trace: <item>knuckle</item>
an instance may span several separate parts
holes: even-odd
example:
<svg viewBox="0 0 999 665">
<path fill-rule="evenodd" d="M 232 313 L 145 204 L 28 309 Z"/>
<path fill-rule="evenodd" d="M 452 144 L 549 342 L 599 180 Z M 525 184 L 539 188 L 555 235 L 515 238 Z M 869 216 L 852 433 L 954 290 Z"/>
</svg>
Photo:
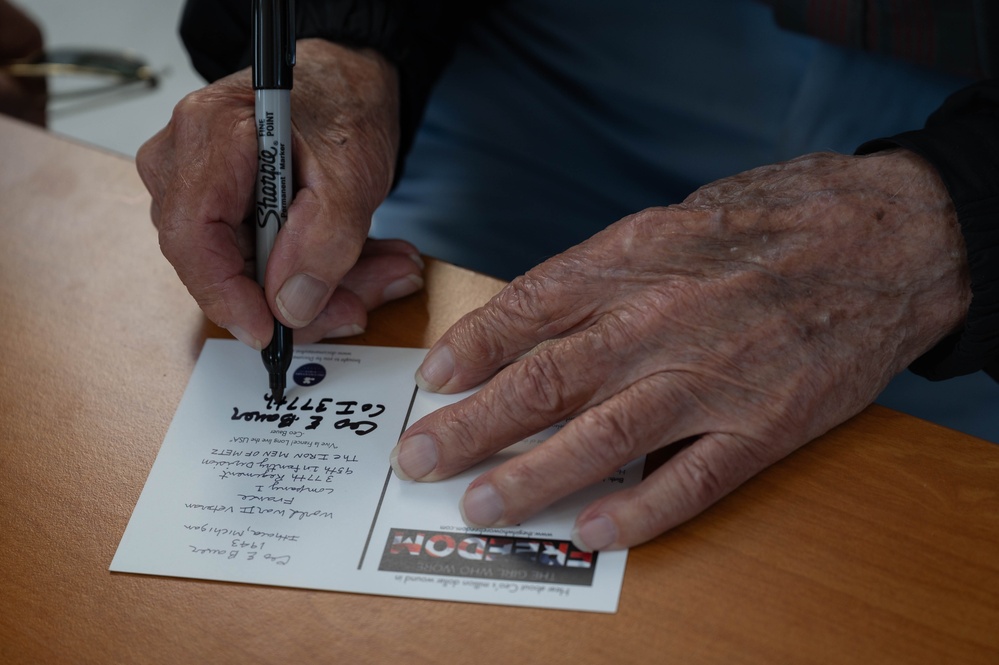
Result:
<svg viewBox="0 0 999 665">
<path fill-rule="evenodd" d="M 645 308 L 644 303 L 626 304 L 613 311 L 602 315 L 596 325 L 583 333 L 591 353 L 615 357 L 622 363 L 630 362 L 632 356 L 637 350 L 642 351 L 649 348 L 648 341 L 657 339 L 663 324 L 661 317 L 650 313 L 662 311 L 651 307 Z"/>
<path fill-rule="evenodd" d="M 520 455 L 497 469 L 492 476 L 493 483 L 501 487 L 508 499 L 507 511 L 516 515 L 521 514 L 523 506 L 531 506 L 533 512 L 543 508 L 539 501 L 546 491 L 552 488 L 551 470 L 543 465 L 534 464 L 528 455 Z M 546 504 L 550 499 L 540 502 Z"/>
<path fill-rule="evenodd" d="M 158 229 L 160 225 L 161 213 L 161 209 L 159 203 L 154 199 L 150 202 L 149 213 L 150 219 L 155 227 Z"/>
<path fill-rule="evenodd" d="M 456 414 L 437 424 L 433 436 L 440 444 L 438 448 L 441 458 L 438 464 L 437 470 L 446 474 L 464 469 L 484 458 L 490 452 L 482 450 L 483 435 L 482 426 L 488 424 L 480 419 L 464 417 L 460 414 Z"/>
<path fill-rule="evenodd" d="M 684 492 L 694 505 L 703 507 L 712 503 L 722 496 L 728 489 L 727 484 L 722 479 L 713 463 L 705 457 L 699 446 L 695 445 L 688 449 L 677 469 L 677 474 Z"/>
<path fill-rule="evenodd" d="M 639 211 L 627 217 L 622 220 L 622 226 L 626 229 L 632 230 L 636 233 L 651 223 L 656 223 L 660 222 L 664 208 L 658 207 L 651 207 Z"/>
<path fill-rule="evenodd" d="M 517 278 L 495 296 L 488 306 L 494 324 L 512 330 L 516 330 L 533 339 L 550 337 L 570 326 L 591 307 L 592 303 L 579 302 L 580 298 L 566 284 L 575 280 L 576 276 L 566 275 L 568 269 L 560 261 L 550 260 L 544 264 Z"/>
<path fill-rule="evenodd" d="M 574 428 L 576 432 L 576 453 L 585 465 L 606 470 L 631 460 L 638 455 L 639 443 L 636 438 L 634 428 L 629 426 L 627 413 L 619 408 L 601 408 L 597 407 L 584 412 L 578 419 L 578 427 Z"/>
<path fill-rule="evenodd" d="M 684 491 L 694 503 L 694 507 L 700 510 L 717 501 L 760 470 L 777 461 L 786 452 L 755 439 L 733 434 L 717 434 L 704 437 L 677 456 L 677 472 Z"/>
<path fill-rule="evenodd" d="M 510 361 L 503 336 L 498 326 L 494 325 L 490 316 L 485 309 L 479 309 L 459 320 L 445 335 L 447 342 L 458 358 L 460 364 L 469 364 L 476 366 L 498 367 Z"/>
<path fill-rule="evenodd" d="M 175 105 L 173 112 L 174 117 L 185 116 L 191 114 L 192 110 L 200 106 L 200 100 L 205 94 L 205 89 L 201 88 L 193 91 L 183 96 Z"/>
<path fill-rule="evenodd" d="M 567 383 L 560 365 L 555 361 L 550 353 L 544 351 L 523 359 L 511 367 L 512 397 L 518 404 L 529 406 L 532 411 L 553 414 L 564 414 L 568 408 L 566 391 Z"/>
<path fill-rule="evenodd" d="M 497 307 L 496 312 L 511 318 L 534 319 L 538 305 L 543 294 L 543 289 L 541 283 L 531 275 L 521 275 L 516 278 L 496 296 L 494 302 Z"/>
<path fill-rule="evenodd" d="M 212 104 L 216 99 L 216 86 L 209 85 L 190 92 L 182 97 L 174 106 L 172 117 L 174 121 L 185 118 L 199 115 L 203 111 L 206 104 Z"/>
<path fill-rule="evenodd" d="M 155 196 L 160 193 L 154 190 L 157 180 L 158 170 L 156 167 L 157 161 L 156 157 L 157 149 L 153 143 L 154 139 L 150 139 L 140 147 L 136 154 L 136 158 L 135 162 L 138 175 L 149 192 Z"/>
<path fill-rule="evenodd" d="M 669 217 L 669 209 L 664 207 L 650 207 L 637 212 L 622 219 L 615 225 L 618 232 L 633 245 L 654 241 L 661 236 L 664 225 Z"/>
<path fill-rule="evenodd" d="M 317 333 L 322 337 L 334 337 L 341 336 L 346 327 L 353 326 L 362 330 L 367 328 L 367 308 L 358 296 L 350 290 L 338 287 L 334 292 L 324 307 L 310 325 L 305 328 L 309 331 Z"/>
<path fill-rule="evenodd" d="M 460 320 L 448 333 L 451 346 L 458 353 L 476 366 L 499 366 L 510 362 L 523 348 L 524 342 L 533 345 L 538 328 L 531 323 L 547 321 L 548 317 L 538 315 L 542 305 L 543 290 L 538 281 L 528 276 L 520 276 L 503 289 L 486 305 Z"/>
<path fill-rule="evenodd" d="M 195 261 L 191 249 L 192 240 L 191 231 L 192 224 L 190 220 L 176 214 L 165 214 L 161 212 L 157 226 L 159 246 L 162 253 L 175 268 L 186 270 L 202 267 L 199 263 Z M 224 260 L 228 258 L 212 252 L 212 259 Z M 210 247 L 204 250 L 211 252 Z"/>
</svg>

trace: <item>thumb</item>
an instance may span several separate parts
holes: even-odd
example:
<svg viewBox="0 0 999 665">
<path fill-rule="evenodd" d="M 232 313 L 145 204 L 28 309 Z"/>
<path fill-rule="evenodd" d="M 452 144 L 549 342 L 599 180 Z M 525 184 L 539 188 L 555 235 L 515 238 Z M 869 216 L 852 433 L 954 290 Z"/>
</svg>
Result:
<svg viewBox="0 0 999 665">
<path fill-rule="evenodd" d="M 370 224 L 370 215 L 352 213 L 346 209 L 333 210 L 330 197 L 320 197 L 311 189 L 298 190 L 288 213 L 288 218 L 278 234 L 268 262 L 265 278 L 265 291 L 270 308 L 282 322 L 293 328 L 302 328 L 312 322 L 327 304 L 334 290 L 358 259 Z"/>
</svg>

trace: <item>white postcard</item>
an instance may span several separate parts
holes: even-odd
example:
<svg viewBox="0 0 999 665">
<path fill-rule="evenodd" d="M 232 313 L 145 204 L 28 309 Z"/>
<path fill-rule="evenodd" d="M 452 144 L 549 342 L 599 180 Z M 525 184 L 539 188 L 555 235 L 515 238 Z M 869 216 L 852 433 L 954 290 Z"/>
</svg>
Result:
<svg viewBox="0 0 999 665">
<path fill-rule="evenodd" d="M 576 549 L 569 537 L 578 510 L 599 496 L 639 482 L 643 463 L 639 459 L 597 484 L 562 501 L 516 527 L 499 529 L 468 528 L 459 515 L 458 502 L 469 482 L 487 468 L 542 442 L 556 427 L 521 442 L 457 477 L 434 483 L 401 482 L 390 470 L 389 453 L 406 427 L 427 413 L 464 397 L 429 394 L 416 388 L 413 376 L 427 350 L 339 345 L 312 345 L 296 347 L 285 400 L 278 405 L 267 392 L 267 376 L 258 353 L 233 340 L 208 339 L 111 564 L 112 571 L 445 600 L 605 612 L 616 612 L 627 555 L 626 551 L 589 553 Z"/>
</svg>

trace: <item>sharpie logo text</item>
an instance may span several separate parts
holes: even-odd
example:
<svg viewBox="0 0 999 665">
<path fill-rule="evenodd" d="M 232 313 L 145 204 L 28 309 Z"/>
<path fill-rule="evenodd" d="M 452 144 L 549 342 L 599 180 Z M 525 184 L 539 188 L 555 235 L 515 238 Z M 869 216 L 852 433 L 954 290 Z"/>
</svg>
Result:
<svg viewBox="0 0 999 665">
<path fill-rule="evenodd" d="M 279 225 L 286 215 L 285 205 L 288 199 L 287 184 L 287 177 L 285 173 L 285 146 L 278 141 L 273 141 L 270 147 L 265 147 L 262 142 L 258 150 L 258 169 L 256 214 L 258 227 L 264 228 L 273 223 Z M 273 112 L 267 112 L 265 120 L 259 120 L 258 136 L 263 137 L 273 137 L 274 117 Z"/>
</svg>

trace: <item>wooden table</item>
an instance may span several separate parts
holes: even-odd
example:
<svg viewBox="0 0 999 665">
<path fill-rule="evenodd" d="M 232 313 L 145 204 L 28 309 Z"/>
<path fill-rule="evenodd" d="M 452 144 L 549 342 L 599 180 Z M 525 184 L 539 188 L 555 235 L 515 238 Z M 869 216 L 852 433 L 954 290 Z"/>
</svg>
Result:
<svg viewBox="0 0 999 665">
<path fill-rule="evenodd" d="M 108 566 L 206 337 L 224 335 L 205 320 L 158 250 L 145 192 L 130 161 L 0 118 L 0 309 L 5 345 L 0 393 L 0 663 L 381 663 L 508 662 L 553 663 L 681 662 L 686 663 L 999 663 L 999 447 L 878 407 L 869 410 L 766 471 L 697 519 L 631 552 L 618 614 L 607 615 L 448 603 L 110 573 Z M 426 347 L 459 315 L 487 299 L 501 283 L 442 263 L 429 262 L 426 292 L 376 311 L 362 343 Z"/>
</svg>

